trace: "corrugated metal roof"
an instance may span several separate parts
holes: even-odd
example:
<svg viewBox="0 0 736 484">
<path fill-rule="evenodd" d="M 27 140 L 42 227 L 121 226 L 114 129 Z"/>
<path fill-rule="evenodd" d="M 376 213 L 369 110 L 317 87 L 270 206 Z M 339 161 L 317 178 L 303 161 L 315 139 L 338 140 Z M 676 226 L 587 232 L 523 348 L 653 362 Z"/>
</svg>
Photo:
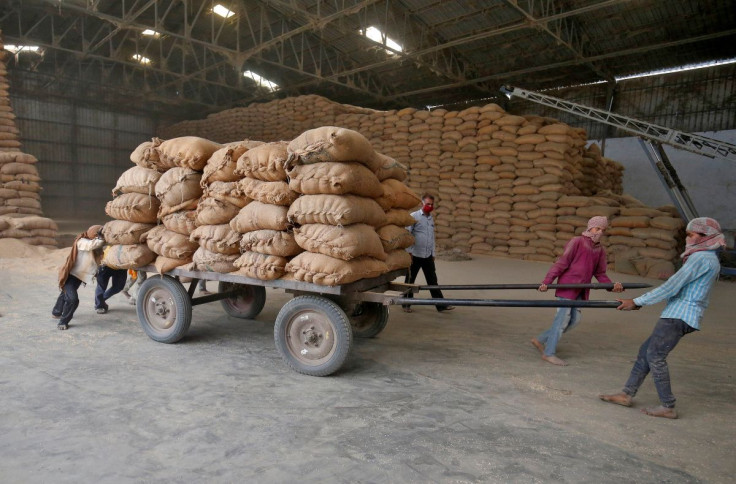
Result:
<svg viewBox="0 0 736 484">
<path fill-rule="evenodd" d="M 134 95 L 164 111 L 184 106 L 201 113 L 286 95 L 316 93 L 344 103 L 382 108 L 411 105 L 441 104 L 479 95 L 494 95 L 501 84 L 515 82 L 533 90 L 597 81 L 679 65 L 736 57 L 736 10 L 733 3 L 720 0 L 563 0 L 557 2 L 533 0 L 311 0 L 233 2 L 234 18 L 224 20 L 209 13 L 209 0 L 159 0 L 141 8 L 111 0 L 96 2 L 94 7 L 84 2 L 62 2 L 54 6 L 40 0 L 28 0 L 0 6 L 1 27 L 9 43 L 17 39 L 39 42 L 47 51 L 42 59 L 15 58 L 10 67 L 51 73 L 58 82 L 94 83 L 94 91 L 124 105 Z M 368 26 L 378 27 L 406 48 L 403 54 L 393 56 L 357 32 Z M 281 85 L 278 93 L 258 89 L 240 76 L 248 68 Z M 149 26 L 163 33 L 160 39 L 141 39 L 136 30 Z M 151 67 L 136 66 L 129 56 L 139 51 L 153 60 Z"/>
</svg>

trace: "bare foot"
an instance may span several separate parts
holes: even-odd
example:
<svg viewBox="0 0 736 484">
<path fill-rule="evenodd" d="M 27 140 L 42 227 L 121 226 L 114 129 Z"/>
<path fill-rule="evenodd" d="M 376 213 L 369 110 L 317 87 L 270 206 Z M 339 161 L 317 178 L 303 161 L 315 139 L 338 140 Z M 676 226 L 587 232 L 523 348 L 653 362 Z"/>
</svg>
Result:
<svg viewBox="0 0 736 484">
<path fill-rule="evenodd" d="M 543 354 L 544 350 L 544 345 L 539 341 L 535 338 L 532 338 L 531 340 L 531 344 L 538 349 L 541 354 Z"/>
<path fill-rule="evenodd" d="M 652 407 L 641 409 L 641 412 L 647 415 L 655 417 L 659 417 L 671 419 L 676 419 L 678 418 L 676 410 L 673 408 L 669 408 L 661 406 Z"/>
<path fill-rule="evenodd" d="M 600 394 L 599 397 L 602 400 L 611 403 L 628 407 L 632 406 L 632 397 L 625 393 L 621 392 L 616 394 Z"/>
<path fill-rule="evenodd" d="M 561 366 L 566 366 L 569 364 L 568 363 L 561 359 L 553 355 L 550 356 L 542 355 L 542 359 L 545 361 L 554 365 Z"/>
</svg>

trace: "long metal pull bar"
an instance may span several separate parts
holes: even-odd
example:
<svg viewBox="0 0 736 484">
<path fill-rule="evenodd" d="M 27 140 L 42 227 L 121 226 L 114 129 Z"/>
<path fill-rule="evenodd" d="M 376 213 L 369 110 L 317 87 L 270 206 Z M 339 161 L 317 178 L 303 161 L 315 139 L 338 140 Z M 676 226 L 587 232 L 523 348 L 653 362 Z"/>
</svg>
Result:
<svg viewBox="0 0 736 484">
<path fill-rule="evenodd" d="M 582 105 L 550 96 L 510 86 L 504 86 L 500 90 L 510 96 L 516 96 L 550 107 L 589 119 L 607 124 L 640 136 L 712 158 L 718 157 L 732 161 L 736 161 L 736 145 L 702 136 L 683 132 L 620 115 L 611 112 Z"/>
<path fill-rule="evenodd" d="M 505 300 L 483 299 L 433 299 L 403 298 L 393 298 L 389 301 L 393 304 L 410 305 L 438 305 L 498 307 L 570 307 L 593 308 L 616 308 L 621 304 L 616 301 L 549 300 Z"/>
<path fill-rule="evenodd" d="M 431 285 L 419 286 L 418 290 L 431 290 L 435 289 L 444 290 L 492 290 L 515 289 L 537 289 L 541 284 L 486 284 L 484 285 Z M 551 284 L 547 285 L 548 289 L 604 289 L 609 290 L 613 289 L 614 284 L 610 283 L 589 283 L 587 284 Z M 624 289 L 636 289 L 652 287 L 651 284 L 641 283 L 627 283 L 622 284 Z"/>
</svg>

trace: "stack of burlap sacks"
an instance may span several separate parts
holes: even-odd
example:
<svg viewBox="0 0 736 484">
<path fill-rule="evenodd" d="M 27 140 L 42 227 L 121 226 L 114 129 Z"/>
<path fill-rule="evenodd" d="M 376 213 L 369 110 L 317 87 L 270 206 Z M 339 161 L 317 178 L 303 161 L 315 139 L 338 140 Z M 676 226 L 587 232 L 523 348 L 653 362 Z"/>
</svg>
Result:
<svg viewBox="0 0 736 484">
<path fill-rule="evenodd" d="M 306 95 L 263 103 L 254 103 L 246 107 L 229 109 L 218 113 L 210 114 L 206 119 L 200 120 L 185 121 L 163 129 L 159 134 L 164 138 L 174 138 L 194 134 L 198 136 L 220 142 L 236 139 L 251 139 L 275 141 L 295 138 L 305 131 L 321 126 L 335 125 L 337 116 L 347 113 L 355 113 L 368 114 L 376 111 L 369 109 L 335 103 L 323 97 L 315 95 Z"/>
<path fill-rule="evenodd" d="M 37 245 L 56 249 L 58 227 L 54 221 L 43 217 L 39 193 L 41 189 L 39 172 L 36 167 L 37 160 L 34 156 L 21 152 L 20 147 L 19 134 L 9 96 L 9 86 L 5 61 L 8 52 L 3 50 L 4 47 L 0 30 L 0 238 L 15 238 L 31 245 Z"/>
<path fill-rule="evenodd" d="M 115 198 L 107 204 L 106 213 L 115 219 L 105 225 L 105 238 L 112 246 L 106 251 L 104 262 L 112 267 L 123 268 L 141 267 L 154 261 L 159 272 L 166 272 L 178 266 L 222 273 L 235 272 L 254 279 L 269 280 L 285 277 L 323 285 L 343 284 L 410 266 L 411 259 L 404 249 L 413 243 L 413 237 L 403 226 L 414 223 L 407 210 L 418 205 L 421 200 L 400 181 L 406 178 L 406 169 L 394 160 L 375 152 L 366 138 L 353 131 L 330 126 L 306 132 L 290 143 L 280 142 L 265 143 L 249 141 L 230 143 L 224 146 L 199 137 L 184 137 L 163 141 L 157 139 L 141 144 L 130 157 L 136 165 L 122 174 L 113 192 Z"/>
<path fill-rule="evenodd" d="M 589 147 L 584 129 L 571 127 L 552 118 L 511 115 L 495 104 L 469 108 L 461 111 L 404 109 L 388 111 L 361 110 L 357 108 L 332 103 L 334 108 L 316 109 L 312 114 L 312 127 L 333 123 L 363 133 L 376 150 L 407 166 L 411 172 L 406 184 L 417 192 L 437 194 L 436 233 L 438 246 L 467 252 L 550 262 L 560 255 L 569 238 L 580 231 L 578 226 L 567 223 L 571 207 L 558 205 L 558 200 L 564 196 L 602 197 L 610 201 L 588 200 L 587 204 L 615 209 L 640 203 L 627 196 L 627 203 L 615 202 L 603 193 L 621 195 L 623 166 L 602 156 L 596 144 Z M 226 112 L 231 116 L 226 123 L 213 114 L 205 120 L 174 125 L 169 131 L 191 134 L 203 131 L 216 132 L 230 125 L 242 126 L 239 137 L 252 137 L 247 128 L 263 136 L 259 139 L 269 140 L 268 134 L 256 126 L 265 108 L 255 105 Z M 617 242 L 609 252 L 612 269 L 618 260 L 620 269 L 643 275 L 652 274 L 651 267 L 662 261 L 673 262 L 677 257 L 667 258 L 672 252 L 639 251 L 655 245 L 637 246 L 641 238 L 633 234 L 632 246 L 625 250 Z M 683 225 L 669 206 L 652 210 L 645 227 L 669 231 L 668 246 L 681 244 Z M 279 119 L 288 120 L 290 106 L 303 104 L 299 98 L 268 102 L 269 109 L 279 113 Z M 303 111 L 292 111 L 292 115 L 307 125 Z M 613 224 L 615 219 L 620 213 L 610 215 Z M 672 219 L 663 223 L 661 217 Z M 609 209 L 597 215 L 607 215 Z M 321 106 L 330 101 L 321 100 Z"/>
</svg>

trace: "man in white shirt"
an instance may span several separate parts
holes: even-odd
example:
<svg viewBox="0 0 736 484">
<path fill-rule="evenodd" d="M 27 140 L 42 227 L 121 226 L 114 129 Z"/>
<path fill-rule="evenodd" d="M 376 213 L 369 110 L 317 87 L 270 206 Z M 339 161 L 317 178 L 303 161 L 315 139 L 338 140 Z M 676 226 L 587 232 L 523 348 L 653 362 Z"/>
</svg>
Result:
<svg viewBox="0 0 736 484">
<path fill-rule="evenodd" d="M 414 283 L 420 269 L 424 272 L 427 285 L 437 285 L 438 283 L 434 261 L 435 247 L 434 220 L 431 213 L 434 209 L 434 196 L 426 192 L 422 197 L 423 207 L 410 215 L 415 219 L 415 223 L 407 228 L 415 238 L 415 244 L 406 249 L 412 255 L 412 263 L 406 279 L 406 283 Z M 436 307 L 438 312 L 453 310 L 454 306 L 437 304 Z M 442 292 L 436 288 L 430 291 L 433 298 L 443 298 Z M 402 309 L 406 312 L 412 312 L 410 305 L 404 305 Z"/>
</svg>

